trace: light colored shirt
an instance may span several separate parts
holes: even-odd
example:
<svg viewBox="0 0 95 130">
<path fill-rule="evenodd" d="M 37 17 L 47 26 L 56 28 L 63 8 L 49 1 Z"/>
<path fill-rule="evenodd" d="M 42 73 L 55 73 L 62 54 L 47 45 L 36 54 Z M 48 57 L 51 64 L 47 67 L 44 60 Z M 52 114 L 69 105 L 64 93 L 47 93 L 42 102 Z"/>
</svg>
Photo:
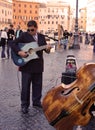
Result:
<svg viewBox="0 0 95 130">
<path fill-rule="evenodd" d="M 1 34 L 1 38 L 3 38 L 8 39 L 7 32 L 6 31 L 2 31 Z"/>
<path fill-rule="evenodd" d="M 36 32 L 36 35 L 33 35 L 33 37 L 37 43 L 38 39 L 38 36 Z"/>
<path fill-rule="evenodd" d="M 19 36 L 20 29 L 19 31 L 18 29 L 16 37 L 17 39 Z"/>
</svg>

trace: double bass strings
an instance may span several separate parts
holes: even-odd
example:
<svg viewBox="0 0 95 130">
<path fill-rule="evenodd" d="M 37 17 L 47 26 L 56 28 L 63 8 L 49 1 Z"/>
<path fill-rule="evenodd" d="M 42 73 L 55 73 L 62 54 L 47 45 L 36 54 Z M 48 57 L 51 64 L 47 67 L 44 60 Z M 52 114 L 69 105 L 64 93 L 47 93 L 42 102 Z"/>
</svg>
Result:
<svg viewBox="0 0 95 130">
<path fill-rule="evenodd" d="M 77 102 L 76 104 L 72 106 L 70 110 L 67 112 L 72 113 L 75 109 L 76 111 L 77 107 L 80 107 L 78 106 L 84 104 L 87 100 L 91 98 L 91 97 L 95 91 L 94 89 L 91 93 L 90 91 L 86 92 L 86 93 L 81 99 L 81 101 L 82 103 Z M 95 86 L 94 85 L 94 87 L 95 87 Z M 77 96 L 77 95 L 76 94 L 76 96 Z M 80 100 L 80 99 L 79 98 L 79 100 Z"/>
</svg>

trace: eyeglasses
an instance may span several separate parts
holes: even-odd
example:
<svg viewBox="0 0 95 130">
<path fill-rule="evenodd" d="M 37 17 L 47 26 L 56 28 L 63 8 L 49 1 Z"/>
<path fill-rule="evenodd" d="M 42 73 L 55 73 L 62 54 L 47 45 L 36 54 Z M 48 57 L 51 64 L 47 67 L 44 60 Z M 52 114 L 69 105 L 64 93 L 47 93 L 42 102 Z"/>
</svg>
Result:
<svg viewBox="0 0 95 130">
<path fill-rule="evenodd" d="M 33 32 L 35 30 L 33 29 L 27 29 L 28 32 Z"/>
</svg>

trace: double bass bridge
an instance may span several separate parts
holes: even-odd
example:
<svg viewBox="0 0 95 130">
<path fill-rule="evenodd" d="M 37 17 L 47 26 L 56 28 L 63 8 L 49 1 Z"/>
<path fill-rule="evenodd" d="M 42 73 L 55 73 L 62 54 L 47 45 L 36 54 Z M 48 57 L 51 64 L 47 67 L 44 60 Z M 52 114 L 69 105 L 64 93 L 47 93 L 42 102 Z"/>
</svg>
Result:
<svg viewBox="0 0 95 130">
<path fill-rule="evenodd" d="M 78 103 L 82 105 L 83 103 L 83 101 L 79 99 L 75 93 L 74 92 L 74 96 Z"/>
</svg>

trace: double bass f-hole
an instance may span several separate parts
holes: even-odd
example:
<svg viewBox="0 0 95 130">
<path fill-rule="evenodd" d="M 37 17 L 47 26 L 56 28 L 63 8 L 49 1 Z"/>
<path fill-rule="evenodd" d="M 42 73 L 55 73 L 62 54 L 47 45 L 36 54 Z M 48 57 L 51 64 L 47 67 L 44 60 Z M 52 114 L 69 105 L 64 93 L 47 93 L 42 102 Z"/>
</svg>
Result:
<svg viewBox="0 0 95 130">
<path fill-rule="evenodd" d="M 79 92 L 79 87 L 73 87 L 75 88 L 70 88 L 66 90 L 64 90 L 61 92 L 64 96 L 68 95 L 74 91 L 76 88 Z"/>
<path fill-rule="evenodd" d="M 72 93 L 76 88 L 78 92 L 80 90 L 79 87 L 74 87 L 72 88 L 71 88 L 67 90 L 62 91 L 61 93 L 65 96 L 70 95 L 68 94 Z M 75 93 L 74 94 L 75 99 L 79 102 L 78 103 L 82 104 L 83 102 L 79 99 Z"/>
</svg>

